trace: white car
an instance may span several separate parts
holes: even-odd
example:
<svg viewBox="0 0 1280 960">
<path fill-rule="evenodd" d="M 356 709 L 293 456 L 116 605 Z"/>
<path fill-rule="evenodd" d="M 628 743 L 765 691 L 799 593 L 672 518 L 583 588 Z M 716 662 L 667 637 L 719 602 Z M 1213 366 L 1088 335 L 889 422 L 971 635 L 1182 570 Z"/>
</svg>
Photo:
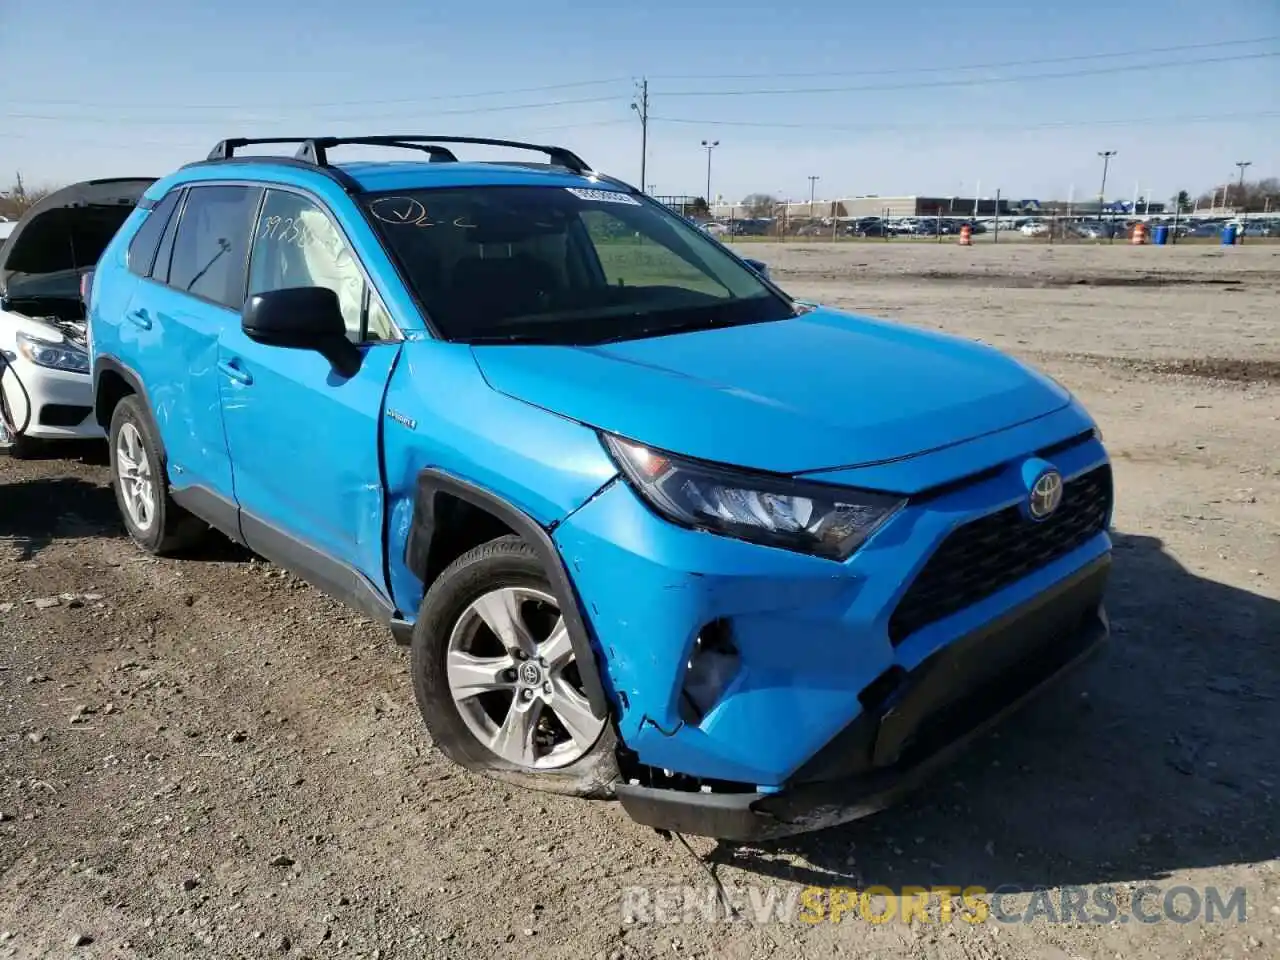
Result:
<svg viewBox="0 0 1280 960">
<path fill-rule="evenodd" d="M 81 279 L 93 269 L 103 250 L 154 179 L 135 178 L 86 181 L 59 190 L 34 205 L 16 224 L 0 224 L 10 232 L 0 248 L 0 447 L 17 457 L 30 450 L 33 441 L 100 438 L 104 435 L 94 416 L 84 305 L 81 296 Z"/>
<path fill-rule="evenodd" d="M 1044 236 L 1048 234 L 1050 230 L 1049 225 L 1041 221 L 1029 221 L 1019 228 L 1021 233 L 1025 236 L 1031 237 Z"/>
</svg>

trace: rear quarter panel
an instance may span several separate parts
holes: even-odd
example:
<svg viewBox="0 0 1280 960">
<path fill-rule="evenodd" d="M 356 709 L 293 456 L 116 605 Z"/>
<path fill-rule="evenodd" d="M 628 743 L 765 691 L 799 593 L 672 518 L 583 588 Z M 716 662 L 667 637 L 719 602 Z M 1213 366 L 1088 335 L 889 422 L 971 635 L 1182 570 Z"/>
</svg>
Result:
<svg viewBox="0 0 1280 960">
<path fill-rule="evenodd" d="M 149 210 L 135 209 L 102 253 L 94 274 L 87 317 L 88 346 L 94 365 L 94 384 L 96 389 L 99 372 L 97 361 L 99 357 L 113 357 L 129 367 L 129 358 L 122 354 L 121 325 L 137 287 L 139 278 L 128 270 L 126 259 L 128 246 L 138 228 L 149 214 Z M 154 191 L 154 187 L 147 191 L 147 197 Z"/>
</svg>

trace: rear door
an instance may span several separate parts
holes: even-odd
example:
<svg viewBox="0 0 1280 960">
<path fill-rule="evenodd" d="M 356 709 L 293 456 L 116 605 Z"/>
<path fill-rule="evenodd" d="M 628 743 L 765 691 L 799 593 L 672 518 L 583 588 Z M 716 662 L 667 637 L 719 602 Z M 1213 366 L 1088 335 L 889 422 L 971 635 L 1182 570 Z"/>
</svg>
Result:
<svg viewBox="0 0 1280 960">
<path fill-rule="evenodd" d="M 324 286 L 337 292 L 351 340 L 361 346 L 362 362 L 354 377 L 342 378 L 319 352 L 263 345 L 247 338 L 238 324 L 228 324 L 221 332 L 219 358 L 222 410 L 244 536 L 249 546 L 309 574 L 330 592 L 345 593 L 353 590 L 352 571 L 385 592 L 383 562 L 383 485 L 381 472 L 380 429 L 384 392 L 400 348 L 399 336 L 350 243 L 327 210 L 308 195 L 275 187 L 268 189 L 253 236 L 248 294 L 293 287 Z"/>
<path fill-rule="evenodd" d="M 239 312 L 245 296 L 246 269 L 252 226 L 261 197 L 261 188 L 238 185 L 200 185 L 187 188 L 180 212 L 170 219 L 159 244 L 150 279 L 139 284 L 121 327 L 121 339 L 134 341 L 130 352 L 144 381 L 165 448 L 171 484 L 177 491 L 192 487 L 214 496 L 233 518 L 234 488 L 222 418 L 218 356 L 218 338 L 227 327 L 239 329 Z"/>
</svg>

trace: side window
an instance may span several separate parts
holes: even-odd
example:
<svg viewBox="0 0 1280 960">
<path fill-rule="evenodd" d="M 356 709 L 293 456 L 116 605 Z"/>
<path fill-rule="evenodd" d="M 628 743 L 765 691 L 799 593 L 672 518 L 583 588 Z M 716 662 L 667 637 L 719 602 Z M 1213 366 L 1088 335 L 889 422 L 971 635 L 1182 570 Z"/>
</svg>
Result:
<svg viewBox="0 0 1280 960">
<path fill-rule="evenodd" d="M 151 277 L 158 282 L 167 284 L 177 230 L 182 217 L 184 204 L 178 199 L 178 209 L 170 219 L 162 236 L 151 272 Z"/>
<path fill-rule="evenodd" d="M 611 286 L 641 287 L 675 287 L 723 298 L 731 296 L 731 292 L 707 272 L 686 260 L 670 247 L 640 233 L 606 211 L 590 209 L 581 212 L 580 216 L 595 249 L 606 279 Z"/>
<path fill-rule="evenodd" d="M 319 286 L 333 290 L 338 296 L 349 340 L 362 341 L 362 322 L 365 288 L 363 274 L 352 252 L 330 217 L 314 202 L 300 195 L 286 191 L 269 190 L 255 232 L 251 261 L 249 291 L 253 294 L 292 287 Z"/>
<path fill-rule="evenodd" d="M 257 189 L 243 186 L 199 186 L 190 188 L 175 240 L 168 280 L 170 286 L 236 310 L 242 308 L 245 297 L 245 271 L 252 221 L 260 194 Z"/>
<path fill-rule="evenodd" d="M 182 191 L 179 187 L 167 193 L 147 214 L 130 243 L 127 253 L 128 270 L 140 276 L 150 276 L 162 235 L 172 217 Z"/>
</svg>

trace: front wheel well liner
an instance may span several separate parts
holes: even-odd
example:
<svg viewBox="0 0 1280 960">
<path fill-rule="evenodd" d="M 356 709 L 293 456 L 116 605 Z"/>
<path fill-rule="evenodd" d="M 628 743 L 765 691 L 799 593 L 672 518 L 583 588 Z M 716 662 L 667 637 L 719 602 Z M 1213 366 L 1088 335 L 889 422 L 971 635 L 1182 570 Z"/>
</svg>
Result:
<svg viewBox="0 0 1280 960">
<path fill-rule="evenodd" d="M 108 429 L 116 406 L 126 397 L 137 392 L 123 373 L 112 368 L 105 368 L 97 375 L 94 393 L 94 411 L 96 421 L 104 430 Z"/>
<path fill-rule="evenodd" d="M 405 546 L 404 560 L 410 571 L 423 580 L 424 592 L 451 561 L 475 545 L 513 533 L 533 547 L 556 594 L 571 639 L 583 687 L 594 714 L 607 717 L 612 710 L 602 682 L 589 623 L 582 614 L 579 599 L 559 553 L 547 530 L 518 508 L 481 487 L 439 470 L 428 468 L 419 472 L 412 520 Z"/>
</svg>

